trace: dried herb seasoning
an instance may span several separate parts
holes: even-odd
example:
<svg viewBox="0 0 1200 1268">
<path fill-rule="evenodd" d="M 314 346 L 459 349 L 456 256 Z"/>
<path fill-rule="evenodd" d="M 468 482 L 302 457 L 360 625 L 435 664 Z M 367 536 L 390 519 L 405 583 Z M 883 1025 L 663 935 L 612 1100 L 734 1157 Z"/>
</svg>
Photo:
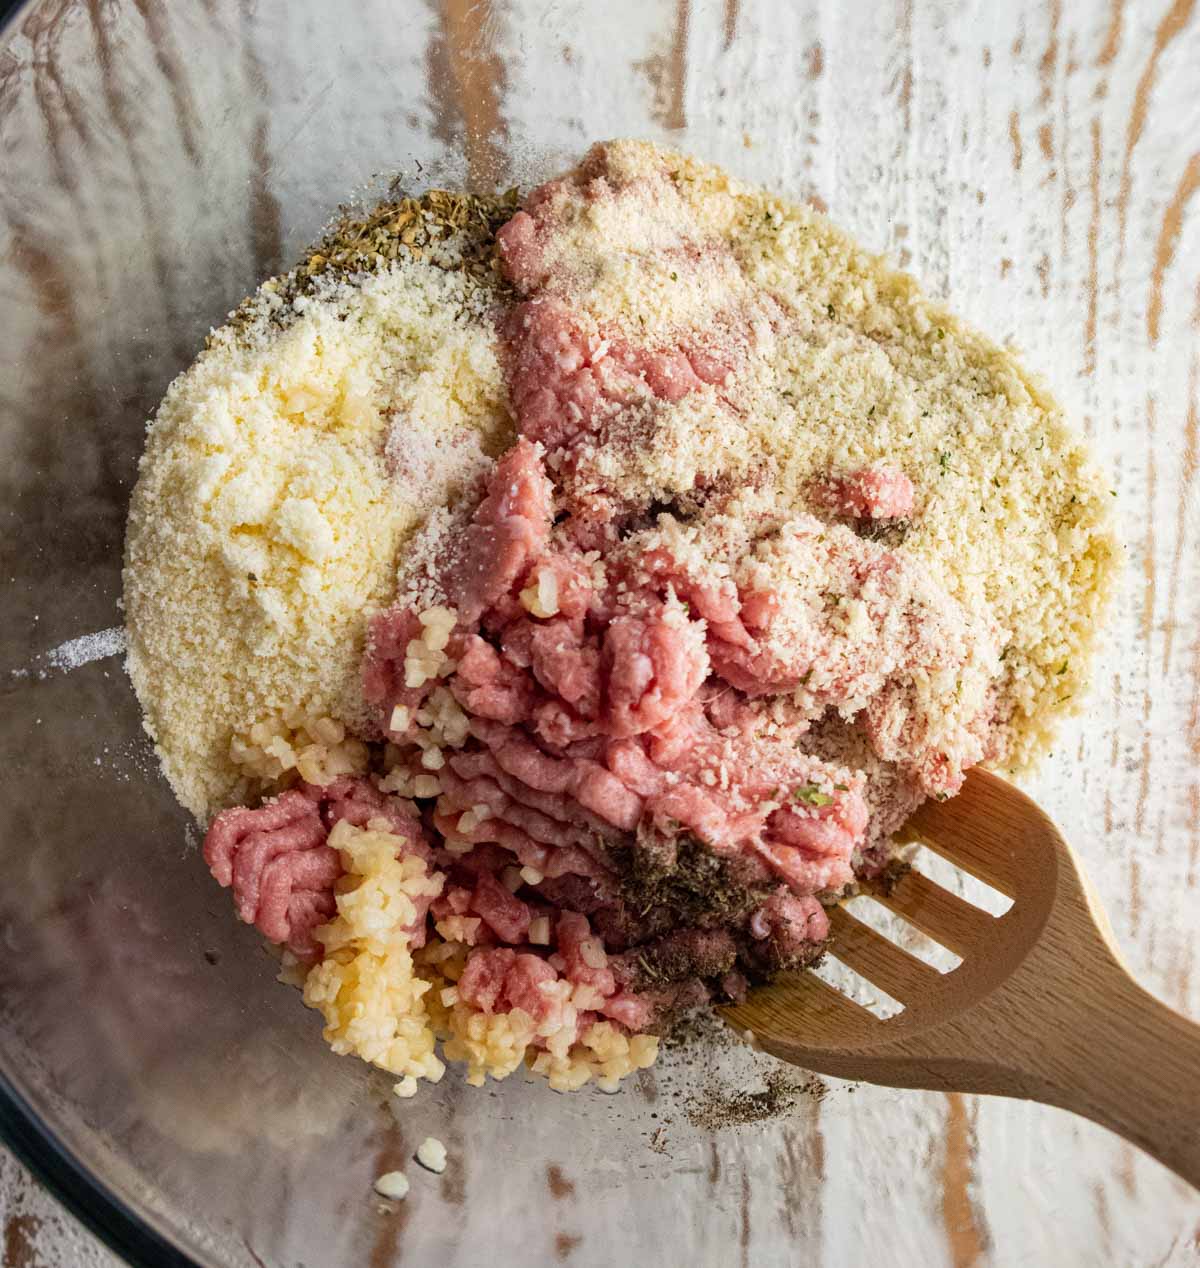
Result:
<svg viewBox="0 0 1200 1268">
<path fill-rule="evenodd" d="M 677 837 L 652 835 L 642 826 L 635 846 L 611 849 L 618 874 L 622 876 L 626 902 L 644 916 L 656 908 L 670 914 L 673 923 L 726 923 L 746 914 L 765 899 L 772 887 L 764 882 L 749 882 L 734 863 L 715 854 L 686 832 Z"/>
<path fill-rule="evenodd" d="M 509 288 L 501 272 L 495 237 L 497 230 L 513 216 L 520 204 L 519 190 L 515 187 L 500 195 L 477 195 L 434 189 L 418 196 L 400 193 L 367 211 L 345 207 L 314 246 L 308 249 L 293 269 L 266 283 L 267 299 L 261 292 L 250 296 L 230 316 L 228 326 L 239 332 L 265 320 L 277 327 L 284 327 L 295 314 L 294 300 L 316 293 L 324 284 L 374 273 L 403 258 L 425 260 L 442 270 L 462 273 L 474 288 L 494 292 L 499 299 Z"/>
<path fill-rule="evenodd" d="M 519 192 L 515 187 L 500 195 L 475 195 L 435 189 L 416 197 L 406 195 L 381 203 L 364 216 L 346 209 L 294 271 L 303 278 L 323 277 L 331 272 L 345 275 L 372 271 L 405 255 L 414 258 L 428 258 L 441 267 L 455 267 L 483 285 L 498 286 L 502 283 L 495 247 L 495 233 L 519 208 Z M 433 248 L 458 238 L 452 259 L 442 259 Z"/>
</svg>

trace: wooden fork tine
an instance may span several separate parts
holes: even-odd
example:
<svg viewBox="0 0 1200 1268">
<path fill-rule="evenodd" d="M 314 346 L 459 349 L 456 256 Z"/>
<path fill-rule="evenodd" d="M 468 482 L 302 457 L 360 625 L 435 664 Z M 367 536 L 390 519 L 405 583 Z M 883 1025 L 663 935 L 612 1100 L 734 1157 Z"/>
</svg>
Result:
<svg viewBox="0 0 1200 1268">
<path fill-rule="evenodd" d="M 837 1032 L 842 1030 L 846 1020 L 868 1025 L 877 1025 L 880 1021 L 871 1012 L 809 972 L 785 974 L 768 985 L 757 988 L 746 1005 L 735 1005 L 720 1009 L 726 1019 L 736 1027 L 748 1024 L 751 1019 L 759 1026 L 765 1017 L 777 1016 L 785 1027 L 795 1016 L 804 1016 L 806 1029 L 815 1038 L 829 1025 Z M 748 1011 L 744 1020 L 739 1016 L 743 1007 Z"/>
<path fill-rule="evenodd" d="M 1015 814 L 1013 798 L 1021 796 L 988 772 L 974 771 L 959 796 L 945 802 L 927 801 L 909 820 L 902 832 L 904 839 L 918 839 L 944 858 L 1011 898 L 1016 898 L 1022 878 L 1027 876 L 1031 865 L 1030 850 L 1023 844 L 1029 831 L 1029 810 L 1040 812 L 1030 805 L 1028 811 L 1019 803 Z"/>
<path fill-rule="evenodd" d="M 828 913 L 834 938 L 830 954 L 901 1003 L 910 1005 L 936 987 L 942 975 L 936 970 L 894 943 L 839 906 Z"/>
<path fill-rule="evenodd" d="M 1009 898 L 1017 897 L 1019 876 L 1024 870 L 1023 862 L 1011 845 L 974 841 L 961 835 L 952 835 L 940 820 L 936 832 L 926 830 L 917 816 L 905 826 L 902 836 L 903 841 L 918 841 L 943 858 Z"/>
<path fill-rule="evenodd" d="M 970 904 L 915 871 L 906 874 L 889 895 L 874 894 L 873 899 L 906 919 L 918 929 L 960 956 L 966 957 L 995 926 L 995 918 Z"/>
</svg>

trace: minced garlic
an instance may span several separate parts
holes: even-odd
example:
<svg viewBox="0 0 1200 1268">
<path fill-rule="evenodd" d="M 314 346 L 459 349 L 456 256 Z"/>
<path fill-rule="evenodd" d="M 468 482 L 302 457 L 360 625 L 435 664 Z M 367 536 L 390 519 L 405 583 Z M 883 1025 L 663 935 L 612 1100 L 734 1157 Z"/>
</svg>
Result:
<svg viewBox="0 0 1200 1268">
<path fill-rule="evenodd" d="M 374 1189 L 379 1196 L 389 1200 L 402 1200 L 407 1196 L 410 1190 L 410 1183 L 405 1175 L 397 1170 L 381 1174 L 374 1183 Z"/>
</svg>

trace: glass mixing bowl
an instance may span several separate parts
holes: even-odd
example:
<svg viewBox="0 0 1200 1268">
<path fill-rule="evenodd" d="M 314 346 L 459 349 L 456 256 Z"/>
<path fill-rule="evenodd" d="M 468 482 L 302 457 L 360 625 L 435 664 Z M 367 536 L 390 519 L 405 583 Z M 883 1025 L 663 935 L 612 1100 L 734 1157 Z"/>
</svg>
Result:
<svg viewBox="0 0 1200 1268">
<path fill-rule="evenodd" d="M 0 360 L 0 795 L 0 948 L 0 1131 L 81 1217 L 133 1262 L 273 1267 L 353 1264 L 726 1263 L 862 1262 L 896 1234 L 940 1263 L 945 1237 L 994 1239 L 976 1205 L 1020 1215 L 1030 1190 L 1060 1185 L 1062 1211 L 1087 1221 L 1093 1184 L 1126 1171 L 1151 1207 L 1122 1227 L 1130 1245 L 1180 1224 L 1183 1198 L 1151 1164 L 1138 1163 L 1100 1131 L 1046 1111 L 866 1088 L 800 1098 L 789 1115 L 748 1128 L 709 1132 L 688 1120 L 688 1091 L 719 1079 L 755 1088 L 770 1062 L 746 1050 L 715 1056 L 700 1069 L 670 1058 L 617 1095 L 560 1096 L 518 1078 L 475 1092 L 453 1077 L 404 1104 L 389 1095 L 390 1079 L 324 1049 L 317 1016 L 274 980 L 276 967 L 197 858 L 198 833 L 161 778 L 118 656 L 122 535 L 146 418 L 213 325 L 261 278 L 287 264 L 350 194 L 368 198 L 397 174 L 407 187 L 530 184 L 604 136 L 653 135 L 799 196 L 823 196 L 868 243 L 898 248 L 942 291 L 970 290 L 970 315 L 1004 336 L 1012 310 L 969 284 L 985 246 L 993 221 L 974 231 L 946 215 L 935 180 L 958 141 L 937 126 L 937 93 L 921 97 L 927 150 L 900 156 L 913 73 L 893 58 L 891 7 L 622 1 L 491 5 L 460 0 L 198 0 L 44 0 L 10 10 L 0 46 L 0 284 L 5 298 Z M 989 37 L 952 6 L 922 5 L 926 41 L 976 47 Z M 820 110 L 855 121 L 858 94 L 894 104 L 835 148 L 818 142 Z M 445 1141 L 452 1163 L 441 1178 L 417 1172 L 410 1155 L 427 1133 Z M 372 1198 L 375 1176 L 407 1168 L 414 1190 L 395 1210 Z M 989 1124 L 1002 1165 L 967 1183 L 976 1134 Z M 977 170 L 964 204 L 981 217 L 989 173 Z M 1123 874 L 1101 869 L 1097 880 L 1111 902 L 1122 894 Z M 909 200 L 921 232 L 904 233 L 895 209 Z M 1063 778 L 1047 785 L 1052 810 L 1069 805 Z M 947 81 L 932 57 L 921 84 Z M 1084 765 L 1100 772 L 1108 758 L 1089 748 Z M 1006 1247 L 1046 1246 L 1015 1231 Z M 1046 1121 L 1063 1145 L 1043 1148 Z"/>
</svg>

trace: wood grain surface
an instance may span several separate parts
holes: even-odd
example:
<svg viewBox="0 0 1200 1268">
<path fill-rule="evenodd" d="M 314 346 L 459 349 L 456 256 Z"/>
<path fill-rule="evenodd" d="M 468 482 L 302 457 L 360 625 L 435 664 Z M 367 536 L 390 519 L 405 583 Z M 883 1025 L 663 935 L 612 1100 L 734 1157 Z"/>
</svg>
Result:
<svg viewBox="0 0 1200 1268">
<path fill-rule="evenodd" d="M 653 135 L 816 203 L 867 244 L 885 250 L 981 327 L 1021 348 L 1110 464 L 1129 560 L 1090 698 L 1029 788 L 1080 852 L 1134 973 L 1156 996 L 1200 1018 L 1200 2 L 1196 0 L 788 0 L 610 0 L 600 38 L 587 2 L 433 0 L 395 7 L 373 0 L 333 12 L 325 0 L 201 0 L 52 0 L 28 11 L 0 48 L 0 220 L 6 335 L 19 367 L 0 384 L 0 425 L 32 432 L 46 409 L 86 416 L 123 399 L 144 412 L 246 286 L 296 254 L 346 192 L 391 173 L 487 186 L 531 178 L 603 135 Z M 1056 1110 L 998 1099 L 837 1086 L 779 1130 L 725 1129 L 678 1160 L 677 1243 L 690 1262 L 719 1264 L 1098 1265 L 1174 1268 L 1200 1264 L 1200 1201 L 1170 1173 L 1101 1129 Z M 0 1162 L 3 1268 L 110 1262 L 7 1157 Z M 604 1265 L 630 1229 L 603 1227 L 590 1217 L 588 1187 L 548 1158 L 545 1182 L 524 1210 L 552 1227 L 545 1262 Z M 117 558 L 130 459 L 85 476 L 80 504 L 57 508 L 65 524 L 86 513 L 97 488 L 96 557 Z M 67 600 L 28 615 L 30 655 L 86 631 Z M 121 320 L 84 338 L 84 292 L 119 297 Z M 484 1161 L 459 1173 L 463 1218 L 487 1205 L 488 1171 Z M 18 165 L 37 160 L 56 198 L 16 197 Z M 404 1261 L 403 1222 L 379 1233 L 373 1265 Z M 86 252 L 65 261 L 56 249 L 66 216 Z M 144 260 L 153 285 L 122 285 L 131 259 Z M 148 108 L 170 142 L 145 139 Z M 110 215 L 116 187 L 136 214 Z M 200 66 L 193 50 L 216 43 L 223 51 Z M 1200 1114 L 1200 1090 L 1179 1113 Z M 397 1151 L 381 1136 L 380 1163 Z M 402 20 L 402 38 L 379 41 Z M 627 1096 L 653 1098 L 651 1082 Z M 377 95 L 393 76 L 395 99 Z"/>
</svg>

